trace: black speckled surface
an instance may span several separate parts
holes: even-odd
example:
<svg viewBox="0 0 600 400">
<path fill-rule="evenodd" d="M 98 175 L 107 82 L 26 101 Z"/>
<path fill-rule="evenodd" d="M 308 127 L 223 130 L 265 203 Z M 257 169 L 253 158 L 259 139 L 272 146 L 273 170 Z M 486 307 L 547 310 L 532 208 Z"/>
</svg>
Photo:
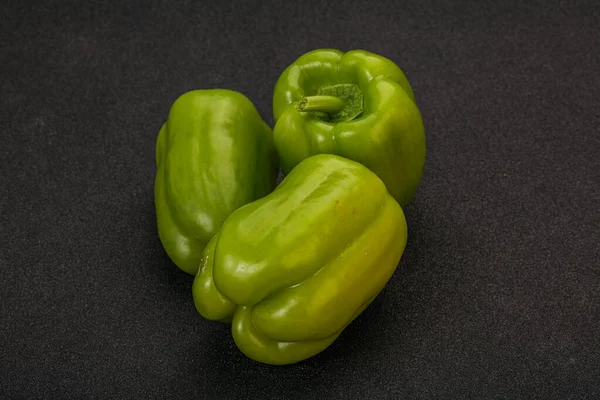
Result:
<svg viewBox="0 0 600 400">
<path fill-rule="evenodd" d="M 531 398 L 550 399 L 600 399 L 600 58 L 600 9 L 595 1 L 467 2 L 436 1 L 375 3 L 347 1 L 340 5 L 306 0 L 280 3 L 152 0 L 147 2 L 9 1 L 2 4 L 0 34 L 0 397 L 4 399 L 387 399 Z M 200 319 L 191 302 L 192 278 L 178 271 L 166 258 L 156 234 L 153 200 L 155 138 L 173 100 L 186 90 L 221 86 L 247 94 L 270 125 L 272 88 L 282 70 L 304 52 L 318 47 L 363 48 L 392 58 L 405 70 L 417 96 L 428 134 L 428 157 L 424 179 L 415 201 L 406 209 L 411 237 L 399 268 L 381 295 L 327 351 L 303 363 L 286 367 L 270 367 L 249 361 L 237 351 L 226 326 Z"/>
</svg>

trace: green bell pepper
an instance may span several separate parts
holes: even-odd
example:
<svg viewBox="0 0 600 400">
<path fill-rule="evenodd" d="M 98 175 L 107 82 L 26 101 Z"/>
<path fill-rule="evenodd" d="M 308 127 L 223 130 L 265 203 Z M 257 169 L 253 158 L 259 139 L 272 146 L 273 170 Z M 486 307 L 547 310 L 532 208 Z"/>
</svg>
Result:
<svg viewBox="0 0 600 400">
<path fill-rule="evenodd" d="M 197 311 L 206 319 L 231 322 L 234 342 L 246 357 L 267 364 L 290 364 L 306 359 L 326 349 L 341 333 L 379 294 L 393 274 L 402 256 L 407 240 L 407 225 L 402 208 L 393 198 L 377 175 L 361 164 L 335 155 L 321 154 L 306 158 L 293 169 L 273 192 L 236 210 L 225 221 L 204 251 L 202 262 L 193 283 L 192 294 Z"/>
<path fill-rule="evenodd" d="M 170 259 L 182 270 L 192 275 L 198 270 L 204 247 L 219 230 L 226 217 L 236 209 L 271 192 L 276 187 L 279 162 L 273 141 L 271 128 L 262 120 L 252 102 L 241 93 L 225 89 L 191 90 L 177 98 L 170 109 L 167 121 L 163 124 L 158 135 L 156 146 L 155 206 L 159 238 Z"/>
<path fill-rule="evenodd" d="M 412 88 L 402 70 L 390 60 L 382 56 L 361 50 L 354 50 L 346 53 L 333 49 L 318 49 L 302 55 L 281 74 L 274 89 L 273 100 L 273 113 L 276 124 L 273 129 L 275 143 L 282 163 L 283 171 L 287 173 L 304 158 L 321 153 L 337 154 L 361 163 L 369 168 L 381 178 L 394 198 L 404 207 L 411 201 L 421 181 L 426 155 L 426 142 L 423 122 Z"/>
</svg>

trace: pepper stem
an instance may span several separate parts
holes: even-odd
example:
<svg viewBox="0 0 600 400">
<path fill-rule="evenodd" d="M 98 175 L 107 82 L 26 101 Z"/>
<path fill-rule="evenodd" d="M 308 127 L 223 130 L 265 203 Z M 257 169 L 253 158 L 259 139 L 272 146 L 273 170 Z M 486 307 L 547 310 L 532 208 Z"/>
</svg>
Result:
<svg viewBox="0 0 600 400">
<path fill-rule="evenodd" d="M 346 106 L 346 102 L 339 98 L 334 96 L 322 95 L 311 96 L 303 97 L 299 102 L 297 106 L 297 110 L 303 112 L 313 112 L 336 113 L 342 110 Z"/>
</svg>

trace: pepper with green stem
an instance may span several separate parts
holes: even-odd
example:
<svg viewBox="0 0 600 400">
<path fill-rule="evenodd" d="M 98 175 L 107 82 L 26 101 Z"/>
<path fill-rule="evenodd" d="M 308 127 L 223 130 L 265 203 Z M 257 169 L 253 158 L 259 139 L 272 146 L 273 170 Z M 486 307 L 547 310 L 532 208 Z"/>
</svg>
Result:
<svg viewBox="0 0 600 400">
<path fill-rule="evenodd" d="M 422 177 L 426 154 L 426 143 L 423 121 L 411 86 L 402 70 L 390 60 L 382 56 L 363 50 L 353 50 L 345 53 L 334 49 L 318 49 L 302 55 L 282 73 L 275 87 L 273 98 L 273 109 L 275 124 L 273 131 L 275 143 L 285 173 L 289 173 L 300 161 L 312 155 L 324 153 L 342 156 L 361 163 L 377 174 L 385 184 L 388 190 L 401 206 L 408 205 L 416 193 Z"/>
</svg>

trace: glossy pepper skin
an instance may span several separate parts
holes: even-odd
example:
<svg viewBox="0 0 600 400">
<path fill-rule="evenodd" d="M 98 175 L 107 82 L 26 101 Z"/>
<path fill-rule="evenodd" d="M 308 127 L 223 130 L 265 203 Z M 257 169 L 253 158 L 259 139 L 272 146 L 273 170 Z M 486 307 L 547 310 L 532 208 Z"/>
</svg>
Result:
<svg viewBox="0 0 600 400">
<path fill-rule="evenodd" d="M 161 128 L 156 142 L 156 154 L 155 203 L 158 233 L 166 253 L 180 269 L 192 275 L 197 272 L 205 246 L 218 231 L 226 217 L 236 209 L 271 192 L 275 188 L 279 165 L 270 127 L 262 120 L 252 102 L 241 93 L 225 89 L 191 90 L 177 98 L 170 109 L 168 118 Z"/>
<path fill-rule="evenodd" d="M 264 363 L 281 365 L 299 362 L 326 349 L 340 334 L 372 301 L 384 287 L 396 269 L 407 242 L 407 225 L 402 209 L 389 193 L 381 180 L 370 170 L 357 162 L 334 155 L 322 154 L 307 158 L 298 164 L 272 193 L 240 208 L 230 215 L 207 247 L 193 285 L 193 298 L 198 312 L 207 319 L 232 322 L 232 336 L 239 349 L 249 358 Z"/>
<path fill-rule="evenodd" d="M 389 191 L 401 206 L 409 205 L 421 181 L 426 155 L 426 144 L 424 126 L 411 86 L 402 70 L 390 60 L 382 56 L 363 50 L 353 50 L 345 53 L 334 49 L 319 49 L 304 54 L 286 68 L 278 80 L 273 95 L 273 112 L 276 123 L 273 130 L 275 143 L 281 159 L 283 170 L 287 173 L 302 160 L 311 155 L 322 153 L 336 154 L 359 162 L 371 169 L 383 180 Z"/>
</svg>

